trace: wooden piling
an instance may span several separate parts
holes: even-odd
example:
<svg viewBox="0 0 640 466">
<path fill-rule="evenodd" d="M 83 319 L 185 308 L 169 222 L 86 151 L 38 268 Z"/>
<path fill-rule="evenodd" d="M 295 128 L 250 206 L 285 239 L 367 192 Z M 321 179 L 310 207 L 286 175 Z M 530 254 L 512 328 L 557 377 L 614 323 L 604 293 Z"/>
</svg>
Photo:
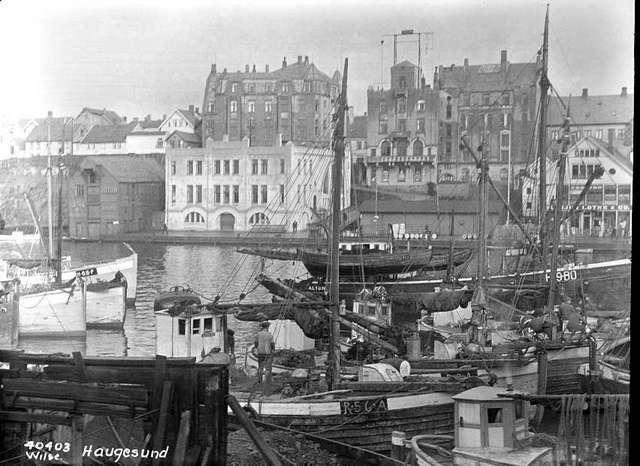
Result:
<svg viewBox="0 0 640 466">
<path fill-rule="evenodd" d="M 405 459 L 406 453 L 405 443 L 406 439 L 406 434 L 401 431 L 393 431 L 391 435 L 391 457 L 398 460 L 402 461 Z"/>
<path fill-rule="evenodd" d="M 180 421 L 180 425 L 177 439 L 172 462 L 172 466 L 179 466 L 183 465 L 190 431 L 191 413 L 189 410 L 182 412 Z M 205 451 L 205 457 L 208 455 Z"/>
<path fill-rule="evenodd" d="M 546 394 L 547 388 L 547 374 L 548 358 L 548 354 L 544 351 L 540 351 L 537 355 L 537 360 L 538 366 L 537 371 L 538 379 L 537 388 L 537 392 L 540 396 Z"/>
<path fill-rule="evenodd" d="M 84 431 L 84 416 L 72 415 L 71 418 L 71 425 L 72 437 L 71 444 L 72 460 L 72 464 L 77 465 L 83 465 L 83 457 L 82 455 L 84 447 L 83 435 Z"/>
<path fill-rule="evenodd" d="M 153 449 L 157 451 L 163 450 L 165 447 L 165 436 L 168 419 L 168 413 L 171 401 L 172 387 L 172 382 L 168 381 L 164 381 L 163 388 L 157 425 L 153 442 Z M 160 461 L 157 457 L 153 462 L 154 466 L 160 464 Z"/>
</svg>

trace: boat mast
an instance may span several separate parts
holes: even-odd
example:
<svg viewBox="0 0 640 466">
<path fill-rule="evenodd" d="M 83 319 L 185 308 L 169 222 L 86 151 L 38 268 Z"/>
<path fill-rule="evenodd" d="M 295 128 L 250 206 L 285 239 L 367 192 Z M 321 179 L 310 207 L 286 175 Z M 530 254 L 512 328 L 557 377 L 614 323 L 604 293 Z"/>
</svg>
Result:
<svg viewBox="0 0 640 466">
<path fill-rule="evenodd" d="M 31 200 L 29 197 L 28 193 L 25 192 L 24 195 L 27 205 L 38 234 L 40 241 L 41 246 L 47 258 L 48 265 L 51 263 L 51 257 L 43 236 L 39 221 L 37 217 Z"/>
<path fill-rule="evenodd" d="M 345 149 L 344 138 L 345 112 L 347 108 L 347 88 L 348 58 L 345 58 L 341 92 L 338 100 L 336 125 L 333 138 L 333 147 L 335 154 L 332 181 L 332 216 L 330 250 L 330 291 L 329 295 L 331 308 L 329 363 L 329 376 L 327 380 L 330 391 L 338 385 L 340 378 L 340 362 L 339 339 L 340 324 L 339 305 L 339 246 L 341 218 L 342 169 L 342 165 Z"/>
<path fill-rule="evenodd" d="M 48 140 L 47 148 L 48 158 L 47 156 L 48 164 L 47 172 L 48 190 L 48 255 L 50 260 L 53 255 L 53 198 L 52 175 L 51 137 L 51 112 L 49 112 L 47 118 L 47 142 Z M 51 261 L 48 267 L 52 266 Z"/>
<path fill-rule="evenodd" d="M 480 202 L 479 235 L 480 245 L 479 243 L 478 266 L 478 278 L 479 288 L 484 289 L 485 277 L 487 268 L 486 264 L 487 246 L 486 235 L 487 237 L 486 226 L 487 202 L 487 175 L 488 167 L 485 153 L 482 144 L 478 149 L 480 153 L 479 168 L 479 194 Z"/>
<path fill-rule="evenodd" d="M 556 186 L 556 196 L 554 214 L 554 232 L 551 259 L 550 284 L 548 299 L 548 307 L 552 309 L 554 305 L 557 294 L 558 284 L 556 275 L 557 271 L 557 262 L 560 237 L 560 226 L 562 222 L 562 207 L 564 203 L 564 193 L 563 191 L 566 166 L 566 160 L 570 137 L 570 118 L 569 111 L 567 108 L 567 115 L 563 124 L 562 147 L 558 161 L 558 178 Z"/>
<path fill-rule="evenodd" d="M 547 74 L 548 72 L 548 37 L 549 15 L 549 7 L 547 3 L 544 31 L 542 53 L 542 67 L 539 84 L 541 96 L 540 97 L 540 117 L 538 137 L 539 184 L 539 201 L 538 205 L 539 209 L 539 236 L 541 245 L 542 263 L 546 268 L 548 245 L 547 245 L 545 228 L 546 208 L 546 136 L 547 114 L 549 82 Z"/>
<path fill-rule="evenodd" d="M 57 248 L 56 255 L 56 277 L 55 281 L 59 286 L 62 282 L 62 213 L 63 191 L 63 177 L 62 170 L 64 166 L 65 138 L 65 134 L 66 124 L 63 124 L 62 141 L 62 150 L 58 160 L 58 194 L 57 217 L 57 233 L 56 244 Z"/>
</svg>

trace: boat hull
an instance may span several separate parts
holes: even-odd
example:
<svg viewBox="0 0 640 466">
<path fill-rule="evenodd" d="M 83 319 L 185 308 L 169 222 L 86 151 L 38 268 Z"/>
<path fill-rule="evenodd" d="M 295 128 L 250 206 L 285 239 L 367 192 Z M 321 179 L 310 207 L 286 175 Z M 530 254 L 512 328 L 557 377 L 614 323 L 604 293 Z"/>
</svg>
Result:
<svg viewBox="0 0 640 466">
<path fill-rule="evenodd" d="M 286 427 L 385 454 L 390 453 L 392 432 L 396 430 L 405 432 L 408 438 L 420 434 L 454 435 L 453 404 L 452 396 L 442 393 L 427 393 L 425 394 L 413 394 L 346 398 L 339 400 L 290 401 L 283 400 L 273 401 L 239 400 L 241 405 L 249 404 L 256 412 L 262 421 Z"/>
<path fill-rule="evenodd" d="M 128 282 L 126 283 L 101 283 L 87 286 L 86 297 L 86 327 L 89 329 L 122 329 L 126 315 L 127 303 L 126 305 L 127 296 Z"/>
</svg>

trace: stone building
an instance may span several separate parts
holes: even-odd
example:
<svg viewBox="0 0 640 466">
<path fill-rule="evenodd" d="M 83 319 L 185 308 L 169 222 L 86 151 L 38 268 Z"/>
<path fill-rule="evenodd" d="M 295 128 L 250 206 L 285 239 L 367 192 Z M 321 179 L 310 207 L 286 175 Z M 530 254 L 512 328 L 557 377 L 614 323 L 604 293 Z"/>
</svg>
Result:
<svg viewBox="0 0 640 466">
<path fill-rule="evenodd" d="M 417 66 L 408 61 L 403 61 L 391 67 L 391 89 L 374 89 L 370 87 L 367 92 L 367 142 L 370 152 L 364 162 L 366 174 L 366 183 L 384 188 L 392 187 L 399 193 L 415 190 L 426 192 L 426 185 L 435 181 L 435 168 L 439 154 L 451 154 L 456 144 L 454 137 L 457 132 L 457 108 L 455 100 L 442 91 L 432 89 L 425 82 Z"/>
<path fill-rule="evenodd" d="M 434 89 L 447 91 L 457 102 L 458 114 L 456 118 L 457 124 L 451 129 L 454 133 L 452 150 L 442 154 L 438 161 L 438 178 L 440 183 L 466 182 L 475 177 L 475 162 L 468 152 L 459 148 L 461 132 L 468 133 L 470 145 L 474 150 L 482 143 L 489 162 L 489 173 L 493 180 L 505 183 L 511 181 L 512 190 L 517 187 L 520 170 L 524 169 L 535 155 L 530 152 L 539 97 L 538 84 L 540 65 L 536 62 L 510 63 L 507 58 L 507 51 L 502 49 L 499 63 L 471 65 L 466 57 L 463 65 L 438 66 L 434 74 Z"/>
<path fill-rule="evenodd" d="M 321 71 L 306 57 L 298 56 L 297 63 L 289 64 L 284 58 L 280 69 L 270 72 L 268 64 L 263 71 L 257 71 L 255 64 L 251 69 L 247 64 L 244 71 L 229 72 L 225 69 L 220 73 L 214 63 L 206 82 L 202 112 L 202 135 L 204 148 L 207 139 L 220 142 L 227 135 L 230 142 L 248 138 L 251 146 L 272 146 L 278 144 L 277 135 L 281 134 L 283 140 L 297 143 L 315 143 L 326 144 L 331 138 L 330 122 L 334 112 L 334 104 L 339 92 L 340 74 L 337 70 L 331 78 Z"/>
<path fill-rule="evenodd" d="M 604 169 L 604 175 L 600 178 L 595 179 L 585 198 L 579 205 L 574 215 L 560 228 L 563 235 L 612 236 L 615 227 L 617 236 L 631 235 L 632 188 L 633 180 L 633 164 L 625 154 L 618 151 L 615 147 L 590 135 L 583 136 L 568 149 L 565 172 L 563 210 L 567 212 L 575 202 L 584 188 L 586 181 L 598 165 Z M 539 189 L 537 163 L 533 162 L 527 171 L 533 176 L 524 178 L 522 190 L 522 210 L 523 216 L 533 219 L 537 218 Z M 557 172 L 557 158 L 549 158 L 547 165 L 547 209 L 552 205 L 556 196 Z M 621 222 L 624 227 L 620 228 Z"/>
<path fill-rule="evenodd" d="M 204 148 L 167 148 L 166 163 L 166 222 L 170 230 L 248 231 L 257 227 L 277 232 L 306 230 L 310 223 L 316 221 L 328 212 L 330 196 L 331 166 L 334 154 L 329 150 L 287 142 L 283 144 L 279 135 L 274 146 L 250 145 L 248 136 L 239 141 L 210 141 Z M 350 158 L 348 150 L 344 162 L 343 208 L 349 206 L 350 178 Z"/>
</svg>

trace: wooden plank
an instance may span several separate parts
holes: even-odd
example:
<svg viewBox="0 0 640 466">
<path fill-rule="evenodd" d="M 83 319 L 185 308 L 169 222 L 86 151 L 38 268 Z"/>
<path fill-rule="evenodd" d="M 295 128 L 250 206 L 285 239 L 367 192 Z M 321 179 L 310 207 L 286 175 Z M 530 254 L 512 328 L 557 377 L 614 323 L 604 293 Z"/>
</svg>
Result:
<svg viewBox="0 0 640 466">
<path fill-rule="evenodd" d="M 56 400 L 18 396 L 13 401 L 13 397 L 5 395 L 3 397 L 3 402 L 7 408 L 36 409 L 44 409 L 67 412 L 78 412 L 86 414 L 131 418 L 142 414 L 146 412 L 148 408 L 139 406 L 132 409 L 130 406 L 82 402 L 75 402 L 72 400 Z"/>
<path fill-rule="evenodd" d="M 11 422 L 34 423 L 38 423 L 70 426 L 72 422 L 70 418 L 66 416 L 52 415 L 48 414 L 10 411 L 1 410 L 0 413 L 0 419 Z"/>
<path fill-rule="evenodd" d="M 99 403 L 141 406 L 146 406 L 148 402 L 148 394 L 146 388 L 135 386 L 127 386 L 112 384 L 106 384 L 102 386 L 97 386 L 71 382 L 58 382 L 40 381 L 22 378 L 7 379 L 3 382 L 6 393 L 17 392 L 23 396 L 57 399 L 83 401 Z"/>
<path fill-rule="evenodd" d="M 4 350 L 0 349 L 0 362 L 9 362 L 14 358 L 25 364 L 52 364 L 73 365 L 76 363 L 70 355 L 60 356 L 35 353 L 25 353 L 21 351 L 9 350 Z M 107 356 L 96 358 L 84 358 L 85 366 L 112 367 L 154 367 L 157 359 L 149 357 L 112 357 Z M 195 357 L 173 357 L 167 358 L 167 366 L 172 367 L 189 367 L 195 364 Z"/>
<path fill-rule="evenodd" d="M 71 426 L 72 436 L 71 447 L 73 464 L 78 465 L 83 465 L 83 457 L 82 455 L 84 447 L 83 437 L 84 429 L 84 421 L 83 416 L 72 416 L 72 428 Z"/>
<path fill-rule="evenodd" d="M 153 449 L 160 452 L 164 446 L 166 427 L 168 420 L 168 413 L 171 401 L 172 387 L 172 382 L 168 381 L 164 381 L 163 387 L 157 426 L 153 441 Z M 160 464 L 160 458 L 155 458 L 153 462 L 154 466 Z"/>
<path fill-rule="evenodd" d="M 184 459 L 188 441 L 190 429 L 191 412 L 187 410 L 181 413 L 180 425 L 172 462 L 172 466 L 182 466 L 184 463 Z M 212 447 L 209 444 L 202 460 L 206 463 L 208 455 L 210 455 Z"/>
</svg>

